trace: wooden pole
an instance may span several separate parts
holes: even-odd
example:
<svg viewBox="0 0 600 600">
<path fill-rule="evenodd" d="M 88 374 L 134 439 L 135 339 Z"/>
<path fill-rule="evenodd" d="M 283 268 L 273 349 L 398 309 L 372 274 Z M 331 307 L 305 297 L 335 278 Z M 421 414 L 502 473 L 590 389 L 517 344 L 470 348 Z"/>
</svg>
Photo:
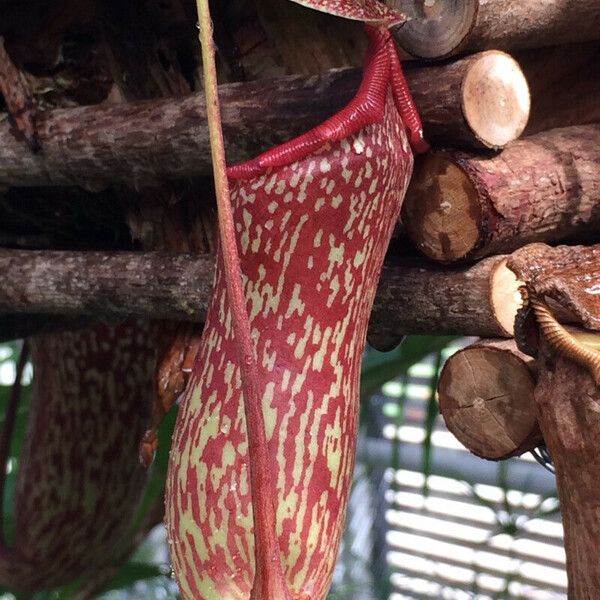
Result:
<svg viewBox="0 0 600 600">
<path fill-rule="evenodd" d="M 600 39 L 600 2 L 596 0 L 584 1 L 547 0 L 543 2 L 531 0 L 387 0 L 388 4 L 407 14 L 412 19 L 397 31 L 397 41 L 413 57 L 432 59 L 445 57 L 454 54 L 492 48 L 511 50 Z"/>
<path fill-rule="evenodd" d="M 164 319 L 202 322 L 212 285 L 214 258 L 209 255 L 151 253 L 51 252 L 0 250 L 0 270 L 3 275 L 3 284 L 0 288 L 0 336 L 31 334 L 39 328 L 59 329 L 63 318 L 65 329 L 81 324 L 81 319 L 112 320 L 134 316 L 152 319 Z M 382 348 L 406 334 L 455 334 L 510 337 L 513 332 L 514 317 L 521 304 L 518 281 L 505 265 L 505 257 L 491 257 L 471 267 L 443 268 L 421 261 L 393 261 L 384 267 L 370 322 L 370 341 Z"/>
<path fill-rule="evenodd" d="M 72 318 L 85 316 L 100 320 L 134 316 L 143 318 L 202 321 L 211 291 L 215 257 L 180 254 L 150 253 L 136 253 L 68 252 L 0 250 L 0 268 L 3 278 L 0 294 L 0 313 L 26 313 L 56 315 Z"/>
<path fill-rule="evenodd" d="M 597 447 L 597 441 L 600 435 L 600 389 L 588 371 L 564 358 L 559 356 L 542 340 L 538 383 L 534 393 L 539 415 L 539 421 L 546 444 L 554 462 L 564 530 L 564 537 L 569 585 L 568 598 L 575 600 L 593 600 L 600 597 L 600 563 L 597 559 L 597 552 L 600 542 L 600 489 L 597 484 L 600 479 L 600 454 Z"/>
<path fill-rule="evenodd" d="M 519 289 L 520 283 L 506 265 L 506 257 L 491 257 L 472 266 L 447 268 L 435 266 L 430 263 L 409 260 L 385 264 L 369 324 L 369 341 L 373 346 L 382 350 L 388 349 L 404 335 L 412 334 L 459 335 L 473 335 L 486 337 L 512 337 L 514 329 L 514 320 L 521 303 Z"/>
<path fill-rule="evenodd" d="M 480 457 L 492 460 L 499 460 L 522 454 L 538 446 L 543 441 L 538 424 L 534 399 L 535 377 L 534 359 L 519 351 L 514 340 L 481 340 L 456 353 L 448 359 L 441 374 L 438 386 L 440 409 L 448 428 L 467 449 Z"/>
<path fill-rule="evenodd" d="M 34 155 L 15 139 L 8 124 L 0 122 L 0 186 L 80 185 L 90 189 L 102 188 L 109 183 L 124 183 L 139 188 L 155 183 L 162 177 L 182 178 L 208 174 L 211 168 L 205 104 L 200 94 L 182 97 L 121 104 L 62 109 L 39 114 L 36 121 L 37 135 L 42 151 Z M 436 67 L 435 73 L 412 68 L 407 76 L 415 94 L 426 131 L 433 139 L 453 139 L 479 147 L 485 139 L 495 146 L 505 143 L 520 133 L 528 115 L 526 82 L 514 62 L 506 55 L 494 54 L 484 58 L 469 58 L 444 67 Z M 361 74 L 356 68 L 310 77 L 291 76 L 266 81 L 220 85 L 223 125 L 229 161 L 235 163 L 306 131 L 320 123 L 347 103 L 357 90 Z M 502 94 L 502 98 L 522 97 L 523 102 L 509 103 L 510 110 L 499 111 L 496 92 L 486 94 L 483 101 L 468 100 L 461 91 L 465 80 L 474 82 L 470 89 L 477 85 Z M 509 83 L 497 81 L 500 74 L 492 65 L 507 63 Z M 465 104 L 473 106 L 467 114 L 480 114 L 480 118 L 458 118 Z M 497 137 L 490 123 L 506 124 L 502 139 Z M 439 110 L 443 103 L 447 112 Z"/>
<path fill-rule="evenodd" d="M 574 236 L 582 238 L 597 232 L 600 221 L 597 199 L 600 194 L 600 125 L 589 125 L 548 131 L 513 143 L 500 154 L 490 157 L 453 151 L 430 153 L 418 162 L 404 203 L 402 218 L 407 234 L 424 254 L 438 261 L 452 261 L 477 258 L 491 254 L 509 252 L 527 243 L 535 241 L 558 241 Z"/>
<path fill-rule="evenodd" d="M 600 246 L 551 248 L 542 244 L 533 244 L 520 249 L 509 261 L 509 266 L 522 277 L 527 290 L 527 310 L 520 315 L 516 333 L 520 348 L 538 356 L 538 382 L 534 395 L 541 429 L 556 470 L 557 485 L 563 519 L 569 583 L 569 598 L 577 600 L 591 600 L 600 596 L 600 566 L 594 555 L 600 541 L 600 494 L 598 486 L 600 475 L 600 456 L 597 450 L 597 440 L 600 432 L 600 297 L 597 292 L 600 285 Z M 556 319 L 556 306 L 566 309 L 586 329 L 562 326 Z"/>
</svg>

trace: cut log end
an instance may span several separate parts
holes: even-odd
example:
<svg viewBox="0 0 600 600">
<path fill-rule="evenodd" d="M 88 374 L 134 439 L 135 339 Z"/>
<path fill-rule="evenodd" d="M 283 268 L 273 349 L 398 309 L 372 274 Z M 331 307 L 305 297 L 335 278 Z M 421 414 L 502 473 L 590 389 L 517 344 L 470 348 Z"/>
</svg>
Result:
<svg viewBox="0 0 600 600">
<path fill-rule="evenodd" d="M 517 62 L 508 54 L 498 51 L 488 51 L 480 54 L 467 71 L 463 84 L 462 97 L 463 111 L 466 121 L 480 141 L 485 147 L 493 149 L 501 148 L 521 135 L 527 125 L 531 103 L 528 83 Z"/>
<path fill-rule="evenodd" d="M 444 57 L 454 52 L 467 36 L 473 27 L 476 18 L 478 2 L 474 0 L 388 0 L 387 4 L 407 14 L 411 19 L 402 27 L 397 30 L 396 37 L 402 48 L 416 58 L 430 59 Z"/>
<path fill-rule="evenodd" d="M 479 244 L 482 227 L 482 207 L 477 189 L 470 177 L 461 167 L 444 153 L 434 153 L 425 156 L 415 164 L 414 172 L 403 204 L 402 219 L 409 236 L 423 254 L 437 261 L 446 262 L 458 260 L 466 256 Z"/>
<path fill-rule="evenodd" d="M 513 340 L 494 341 L 490 340 L 477 343 L 456 353 L 447 362 L 440 377 L 439 388 L 440 409 L 448 428 L 466 448 L 480 457 L 492 460 L 498 460 L 521 454 L 539 445 L 542 440 L 538 425 L 534 400 L 535 379 L 531 369 L 532 359 L 519 352 Z"/>
<path fill-rule="evenodd" d="M 491 274 L 490 291 L 490 304 L 494 315 L 498 323 L 508 337 L 513 337 L 515 330 L 515 320 L 518 312 L 521 308 L 523 304 L 523 300 L 521 290 L 523 284 L 507 266 L 507 258 L 500 261 L 493 269 Z"/>
<path fill-rule="evenodd" d="M 406 232 L 421 251 L 434 260 L 448 262 L 467 259 L 471 260 L 494 254 L 506 254 L 532 242 L 584 241 L 597 234 L 600 215 L 593 200 L 599 196 L 600 180 L 594 167 L 600 159 L 600 126 L 596 124 L 552 130 L 509 144 L 502 153 L 489 157 L 458 151 L 435 151 L 421 159 L 417 165 L 404 202 L 402 218 Z"/>
</svg>

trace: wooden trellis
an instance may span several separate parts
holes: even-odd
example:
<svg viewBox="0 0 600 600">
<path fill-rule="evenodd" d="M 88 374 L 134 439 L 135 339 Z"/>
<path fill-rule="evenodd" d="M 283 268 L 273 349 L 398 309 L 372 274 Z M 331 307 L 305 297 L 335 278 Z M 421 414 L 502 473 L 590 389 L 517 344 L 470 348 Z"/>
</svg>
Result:
<svg viewBox="0 0 600 600">
<path fill-rule="evenodd" d="M 600 354 L 596 331 L 600 330 L 600 273 L 598 268 L 600 216 L 600 2 L 433 1 L 393 0 L 412 19 L 395 33 L 407 60 L 406 72 L 432 151 L 419 159 L 385 263 L 370 322 L 369 341 L 385 350 L 408 334 L 465 334 L 486 338 L 449 360 L 440 383 L 441 407 L 450 429 L 475 454 L 494 460 L 521 453 L 545 441 L 553 457 L 562 505 L 571 599 L 600 597 L 600 573 L 594 557 L 600 539 L 597 453 L 595 449 L 599 395 L 593 368 Z M 67 331 L 132 317 L 181 323 L 161 364 L 169 403 L 185 383 L 181 365 L 191 360 L 182 347 L 206 316 L 214 273 L 214 193 L 210 179 L 210 143 L 197 68 L 194 11 L 186 2 L 108 2 L 61 0 L 25 18 L 19 0 L 0 0 L 0 243 L 0 339 Z M 355 24 L 273 0 L 237 0 L 215 10 L 215 34 L 219 48 L 223 123 L 229 163 L 241 161 L 312 128 L 348 103 L 360 82 L 364 39 Z M 557 320 L 555 334 L 534 318 L 534 307 L 543 303 Z M 583 244 L 555 248 L 532 242 Z M 169 376 L 178 372 L 177 386 L 169 387 Z M 408 62 L 415 57 L 437 62 Z"/>
</svg>

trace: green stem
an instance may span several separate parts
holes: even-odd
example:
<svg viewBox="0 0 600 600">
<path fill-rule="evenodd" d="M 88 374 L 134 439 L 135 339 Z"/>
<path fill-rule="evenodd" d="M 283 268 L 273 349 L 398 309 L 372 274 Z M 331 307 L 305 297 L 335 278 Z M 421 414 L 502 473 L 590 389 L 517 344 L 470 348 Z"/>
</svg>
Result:
<svg viewBox="0 0 600 600">
<path fill-rule="evenodd" d="M 216 193 L 221 250 L 228 297 L 232 318 L 232 324 L 240 367 L 248 441 L 249 466 L 254 526 L 255 576 L 250 600 L 292 600 L 284 578 L 279 545 L 276 533 L 276 512 L 274 503 L 272 477 L 261 397 L 258 388 L 258 371 L 242 282 L 242 271 L 238 253 L 226 166 L 224 143 L 221 121 L 215 60 L 215 50 L 208 0 L 196 0 L 199 22 L 199 35 L 202 51 L 205 97 Z"/>
</svg>

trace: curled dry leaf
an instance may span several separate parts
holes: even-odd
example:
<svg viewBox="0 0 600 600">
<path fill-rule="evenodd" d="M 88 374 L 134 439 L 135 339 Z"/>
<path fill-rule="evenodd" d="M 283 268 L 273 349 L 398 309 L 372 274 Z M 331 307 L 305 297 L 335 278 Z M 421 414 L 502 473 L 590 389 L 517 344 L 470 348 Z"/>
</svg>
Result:
<svg viewBox="0 0 600 600">
<path fill-rule="evenodd" d="M 550 346 L 554 351 L 589 370 L 600 385 L 600 353 L 597 333 L 572 330 L 564 326 L 561 321 L 575 322 L 594 332 L 600 331 L 600 246 L 567 246 L 551 247 L 540 243 L 528 245 L 512 254 L 507 264 L 525 284 L 527 301 L 516 323 L 516 336 L 523 351 L 536 352 L 536 344 L 532 334 L 532 315 L 527 313 L 527 307 L 531 307 L 538 326 Z"/>
</svg>

